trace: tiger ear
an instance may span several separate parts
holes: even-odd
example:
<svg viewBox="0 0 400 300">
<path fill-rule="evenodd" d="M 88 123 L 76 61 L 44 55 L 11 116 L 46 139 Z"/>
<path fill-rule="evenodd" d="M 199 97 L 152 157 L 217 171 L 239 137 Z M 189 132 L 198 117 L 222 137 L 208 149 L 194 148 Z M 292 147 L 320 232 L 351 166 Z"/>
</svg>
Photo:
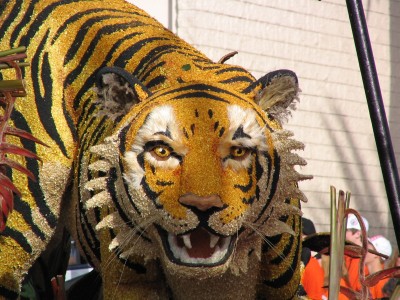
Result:
<svg viewBox="0 0 400 300">
<path fill-rule="evenodd" d="M 262 89 L 256 97 L 256 101 L 265 112 L 273 117 L 281 123 L 287 120 L 291 115 L 291 110 L 295 110 L 296 102 L 299 100 L 298 97 L 300 90 L 298 86 L 298 80 L 296 74 L 289 70 L 278 70 L 269 73 L 260 78 L 256 83 L 261 83 Z"/>
<path fill-rule="evenodd" d="M 97 103 L 100 107 L 100 114 L 109 116 L 110 118 L 115 119 L 126 114 L 130 109 L 133 106 L 151 96 L 151 92 L 135 77 L 124 69 L 117 67 L 102 67 L 96 75 L 96 86 L 95 91 L 98 97 Z"/>
</svg>

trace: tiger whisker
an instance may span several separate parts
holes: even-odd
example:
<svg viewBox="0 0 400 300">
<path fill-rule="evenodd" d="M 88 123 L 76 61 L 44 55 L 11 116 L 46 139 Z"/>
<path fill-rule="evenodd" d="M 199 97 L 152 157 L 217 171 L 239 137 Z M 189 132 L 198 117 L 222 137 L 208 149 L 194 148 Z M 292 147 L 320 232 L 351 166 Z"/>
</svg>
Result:
<svg viewBox="0 0 400 300">
<path fill-rule="evenodd" d="M 121 273 L 119 277 L 118 281 L 115 287 L 114 292 L 112 295 L 112 299 L 116 299 L 117 292 L 122 278 L 122 276 L 124 272 L 126 265 L 126 261 L 128 260 L 125 260 L 125 261 L 122 268 Z"/>
<path fill-rule="evenodd" d="M 138 232 L 140 233 L 133 245 L 134 246 L 142 235 L 147 229 L 150 226 L 155 222 L 162 218 L 159 216 L 154 216 L 154 217 L 144 220 L 141 224 L 137 224 L 135 228 L 127 232 L 126 236 L 121 242 L 119 246 L 112 252 L 116 255 L 111 255 L 105 265 L 105 269 L 107 269 L 112 262 L 122 253 L 126 250 L 127 245 L 129 245 L 132 240 Z M 120 228 L 123 226 L 117 226 L 119 227 L 114 227 L 116 228 Z M 126 223 L 124 224 L 130 224 L 128 223 L 130 222 Z"/>
<path fill-rule="evenodd" d="M 133 244 L 134 247 L 143 233 L 156 221 L 162 218 L 157 216 L 156 216 L 145 221 L 138 225 L 138 228 L 143 230 L 140 230 L 140 234 L 136 239 L 136 240 Z M 128 236 L 122 243 L 120 247 L 118 247 L 119 250 L 111 261 L 117 257 L 118 255 L 122 253 L 125 247 L 125 245 L 129 245 L 130 242 L 135 235 L 139 230 L 135 230 L 135 231 L 130 232 Z M 122 279 L 123 274 L 125 269 L 128 258 L 126 258 L 117 284 L 116 285 L 115 290 L 113 294 L 113 300 L 116 295 L 117 295 L 117 291 Z M 142 228 L 145 224 L 145 228 L 142 229 Z"/>
<path fill-rule="evenodd" d="M 277 249 L 267 238 L 255 225 L 249 222 L 244 221 L 243 224 L 255 232 L 255 233 L 261 237 L 264 242 L 268 244 L 271 248 L 278 256 L 284 260 L 285 258 L 285 256 L 277 250 Z M 293 268 L 291 267 L 290 267 L 291 269 Z"/>
<path fill-rule="evenodd" d="M 232 255 L 232 260 L 236 259 L 235 258 L 236 251 L 238 243 L 239 231 L 239 226 L 237 226 L 236 231 L 236 238 L 233 246 Z"/>
</svg>

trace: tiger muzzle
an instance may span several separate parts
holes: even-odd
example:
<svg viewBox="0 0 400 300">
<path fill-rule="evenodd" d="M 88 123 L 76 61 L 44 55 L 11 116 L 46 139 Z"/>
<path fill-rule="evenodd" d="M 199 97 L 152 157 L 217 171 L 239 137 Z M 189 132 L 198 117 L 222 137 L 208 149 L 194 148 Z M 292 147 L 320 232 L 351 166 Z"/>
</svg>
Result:
<svg viewBox="0 0 400 300">
<path fill-rule="evenodd" d="M 203 197 L 192 194 L 185 194 L 179 198 L 179 202 L 183 205 L 193 210 L 199 218 L 200 223 L 198 227 L 188 233 L 176 235 L 165 231 L 159 228 L 160 234 L 163 240 L 164 247 L 170 260 L 178 264 L 195 267 L 198 266 L 215 266 L 223 264 L 229 258 L 232 251 L 232 246 L 235 238 L 230 236 L 226 237 L 218 235 L 210 231 L 207 225 L 208 217 L 214 212 L 223 209 L 225 205 L 217 194 Z"/>
</svg>

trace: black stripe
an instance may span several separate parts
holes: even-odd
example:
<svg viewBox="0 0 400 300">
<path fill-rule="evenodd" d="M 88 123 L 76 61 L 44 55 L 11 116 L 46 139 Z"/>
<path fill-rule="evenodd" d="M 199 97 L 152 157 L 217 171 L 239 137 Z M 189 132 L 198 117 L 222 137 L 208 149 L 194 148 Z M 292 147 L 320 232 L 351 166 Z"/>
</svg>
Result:
<svg viewBox="0 0 400 300">
<path fill-rule="evenodd" d="M 126 193 L 127 196 L 131 205 L 134 209 L 138 215 L 141 215 L 140 211 L 137 206 L 135 202 L 132 198 L 130 193 Z M 125 190 L 126 191 L 130 190 L 125 180 L 123 182 Z M 149 238 L 142 233 L 142 237 L 148 241 L 151 242 L 150 238 Z M 121 172 L 124 173 L 122 170 L 121 168 Z"/>
<path fill-rule="evenodd" d="M 87 126 L 85 131 L 84 129 L 83 135 L 80 139 L 80 148 L 83 149 L 88 149 L 90 146 L 95 145 L 103 138 L 104 132 L 108 128 L 104 125 L 106 118 L 108 117 L 104 116 L 99 120 L 97 120 L 93 117 L 89 120 Z M 93 124 L 95 121 L 98 122 L 95 129 L 94 129 L 90 132 L 89 128 L 93 127 Z"/>
<path fill-rule="evenodd" d="M 264 170 L 264 169 L 262 165 L 259 160 L 258 154 L 256 152 L 256 162 L 255 160 L 256 166 L 256 177 L 257 183 L 261 178 L 263 174 Z M 270 158 L 269 160 L 267 156 L 266 158 L 268 166 L 267 164 L 268 175 L 267 178 L 267 184 L 269 179 L 271 171 L 270 165 L 271 163 Z M 265 153 L 264 156 L 265 158 Z"/>
<path fill-rule="evenodd" d="M 81 246 L 85 255 L 86 260 L 94 267 L 95 263 L 92 259 L 90 253 L 93 253 L 97 260 L 101 261 L 100 244 L 95 236 L 90 236 L 87 234 L 94 231 L 90 231 L 91 227 L 87 225 L 83 219 L 83 215 L 86 215 L 86 213 L 81 213 L 80 210 L 82 207 L 82 203 L 79 203 L 78 209 L 75 220 L 75 224 L 77 229 L 78 242 Z M 88 245 L 89 249 L 86 248 L 86 242 Z M 94 241 L 95 246 L 94 244 L 90 241 Z"/>
<path fill-rule="evenodd" d="M 97 145 L 98 144 L 104 140 L 104 136 L 106 136 L 106 132 L 107 134 L 110 129 L 110 126 L 107 126 L 107 121 L 106 123 L 107 117 L 105 116 L 104 115 L 96 126 L 95 130 L 93 130 L 93 135 L 91 136 L 90 143 L 86 146 L 88 146 L 88 148 L 93 145 Z"/>
<path fill-rule="evenodd" d="M 213 86 L 202 83 L 198 83 L 190 85 L 181 87 L 163 92 L 159 92 L 158 97 L 152 99 L 152 101 L 154 101 L 161 97 L 171 94 L 176 93 L 178 93 L 189 90 L 205 91 L 208 92 L 208 91 L 215 92 L 220 94 L 225 95 L 225 94 L 229 96 L 234 97 L 237 99 L 243 100 L 244 99 L 240 97 L 235 94 L 231 93 L 230 91 Z M 263 123 L 270 132 L 274 132 L 275 130 L 268 125 L 268 123 Z M 253 110 L 263 121 L 265 116 L 261 115 L 257 110 Z M 179 97 L 184 99 L 184 96 Z M 225 102 L 229 102 L 222 99 Z"/>
<path fill-rule="evenodd" d="M 224 135 L 225 130 L 225 129 L 226 128 L 222 127 L 219 132 L 219 137 L 222 137 L 223 133 Z"/>
<path fill-rule="evenodd" d="M 42 70 L 41 77 L 44 86 L 46 87 L 44 97 L 41 99 L 36 98 L 35 101 L 38 109 L 38 113 L 42 121 L 46 131 L 52 138 L 56 143 L 65 157 L 69 158 L 66 148 L 57 128 L 55 122 L 52 112 L 53 99 L 53 79 L 51 76 L 51 67 L 47 51 L 43 56 Z M 36 86 L 35 91 L 40 90 Z M 35 96 L 39 94 L 39 92 L 35 92 Z M 63 119 L 66 119 L 65 114 Z M 46 36 L 47 39 L 47 33 Z"/>
<path fill-rule="evenodd" d="M 13 23 L 17 17 L 17 16 L 21 9 L 23 0 L 17 0 L 11 11 L 7 16 L 7 18 L 4 22 L 0 22 L 0 40 L 4 38 L 4 35 L 9 28 Z M 0 1 L 0 12 L 4 12 L 6 8 L 8 1 Z M 13 47 L 12 43 L 9 47 Z M 6 47 L 6 45 L 2 45 L 2 47 Z"/>
<path fill-rule="evenodd" d="M 236 130 L 232 138 L 234 140 L 241 138 L 246 138 L 251 139 L 251 136 L 245 133 L 243 129 L 243 125 L 240 125 Z"/>
<path fill-rule="evenodd" d="M 69 3 L 72 3 L 80 1 L 78 0 L 70 0 L 68 1 L 63 1 L 52 3 L 53 4 L 47 6 L 42 10 L 40 12 L 35 18 L 33 22 L 29 27 L 29 29 L 27 33 L 21 39 L 22 43 L 28 45 L 29 43 L 33 38 L 39 31 L 40 27 L 49 19 L 49 15 L 53 12 L 53 10 L 60 6 L 63 6 Z M 29 7 L 29 18 L 24 22 L 29 22 L 31 19 L 32 10 Z M 35 2 L 39 2 L 40 0 L 38 1 L 32 1 Z"/>
<path fill-rule="evenodd" d="M 61 34 L 68 28 L 70 24 L 80 20 L 81 18 L 85 17 L 89 14 L 101 12 L 105 13 L 112 12 L 118 12 L 126 15 L 126 12 L 116 9 L 103 8 L 99 9 L 95 8 L 96 9 L 89 9 L 82 12 L 77 13 L 65 20 L 63 24 L 59 28 L 54 36 L 53 41 L 54 42 L 58 39 Z M 134 12 L 130 12 L 130 14 L 141 15 L 139 14 Z"/>
<path fill-rule="evenodd" d="M 244 69 L 240 67 L 232 66 L 230 66 L 217 71 L 215 74 L 218 75 L 229 72 L 233 72 L 238 73 L 238 72 L 243 73 L 245 73 L 250 76 L 247 78 L 251 78 L 252 76 Z"/>
<path fill-rule="evenodd" d="M 144 175 L 140 183 L 147 197 L 152 200 L 156 207 L 156 208 L 161 209 L 163 206 L 156 201 L 158 197 L 163 193 L 161 192 L 158 193 L 153 191 L 147 183 L 146 178 Z"/>
<path fill-rule="evenodd" d="M 252 171 L 253 171 L 253 167 L 251 166 L 248 170 L 248 172 L 247 172 L 250 176 L 250 180 L 247 185 L 242 185 L 236 184 L 235 183 L 234 188 L 240 189 L 243 192 L 245 193 L 249 191 L 253 185 L 253 179 L 251 175 Z"/>
<path fill-rule="evenodd" d="M 193 64 L 198 68 L 205 71 L 213 70 L 217 70 L 220 69 L 220 65 L 214 63 L 207 58 L 205 57 L 200 57 L 200 56 L 196 59 L 195 57 L 193 60 Z"/>
<path fill-rule="evenodd" d="M 256 88 L 259 84 L 262 88 L 262 84 L 258 81 L 255 81 L 253 82 L 246 88 L 241 91 L 243 94 L 247 94 L 251 92 L 256 89 Z"/>
<path fill-rule="evenodd" d="M 268 164 L 267 168 L 268 172 L 267 181 L 266 185 L 267 187 L 271 186 L 269 194 L 265 204 L 264 204 L 263 208 L 258 215 L 257 219 L 253 222 L 258 223 L 260 223 L 259 221 L 265 212 L 265 211 L 269 206 L 272 199 L 274 197 L 279 179 L 280 173 L 280 159 L 278 155 L 276 150 L 274 150 L 274 161 L 275 159 L 274 172 L 271 178 L 272 168 L 271 159 L 268 153 L 266 152 L 263 153 L 267 160 Z M 267 216 L 267 217 L 262 223 L 263 224 L 265 223 L 269 216 Z M 271 182 L 269 181 L 272 180 Z"/>
<path fill-rule="evenodd" d="M 4 296 L 5 298 L 10 300 L 17 299 L 18 297 L 18 293 L 17 293 L 6 288 L 0 285 L 0 295 Z"/>
<path fill-rule="evenodd" d="M 155 71 L 158 71 L 161 67 L 165 65 L 165 61 L 162 61 L 153 66 L 151 66 L 151 68 L 140 77 L 141 82 L 145 82 L 148 77 Z"/>
<path fill-rule="evenodd" d="M 132 198 L 130 193 L 126 193 L 126 194 L 128 198 L 130 203 L 135 210 L 138 214 L 138 215 L 142 215 L 141 214 L 136 204 Z M 149 242 L 151 242 L 151 239 L 145 235 L 143 231 L 140 232 L 141 237 L 148 241 Z M 122 164 L 120 160 L 120 169 L 122 174 L 126 173 L 125 172 Z M 124 184 L 125 191 L 128 191 L 129 189 L 125 180 L 123 180 L 123 184 Z"/>
<path fill-rule="evenodd" d="M 84 241 L 90 247 L 84 252 L 88 254 L 92 253 L 100 262 L 101 260 L 100 242 L 97 238 L 96 233 L 91 222 L 89 222 L 87 212 L 82 210 L 83 208 L 82 203 L 79 203 L 79 207 L 80 211 L 77 217 L 77 228 L 81 228 L 81 231 L 77 230 L 78 232 L 79 240 L 81 245 L 84 245 Z M 95 216 L 96 214 L 96 209 L 93 209 Z M 88 258 L 91 255 L 87 255 Z"/>
<path fill-rule="evenodd" d="M 117 195 L 115 182 L 117 181 L 118 175 L 115 168 L 111 168 L 107 180 L 107 189 L 110 195 L 115 207 L 117 210 L 119 215 L 125 223 L 126 225 L 135 230 L 137 235 L 141 238 L 145 239 L 146 241 L 151 242 L 150 238 L 149 238 L 144 234 L 145 230 L 143 229 L 136 223 L 126 214 L 124 209 L 122 208 Z M 139 211 L 128 193 L 126 193 L 133 208 L 139 213 Z M 137 230 L 139 226 L 140 230 Z M 125 187 L 125 182 L 124 185 Z"/>
<path fill-rule="evenodd" d="M 151 89 L 159 85 L 162 85 L 167 79 L 164 75 L 160 75 L 150 81 L 149 82 L 147 85 L 147 88 L 150 89 Z"/>
<path fill-rule="evenodd" d="M 171 53 L 180 54 L 184 56 L 188 56 L 193 58 L 198 57 L 192 54 L 193 53 L 188 54 L 189 48 L 171 44 L 165 45 L 155 47 L 144 56 L 141 60 L 138 66 L 134 70 L 133 74 L 138 77 L 143 81 L 155 70 L 157 71 L 157 67 L 160 63 L 155 64 L 158 60 L 162 60 L 164 55 Z M 201 66 L 196 66 L 200 69 L 204 68 Z M 163 60 L 161 63 L 166 64 Z M 147 70 L 148 66 L 151 69 Z"/>
<path fill-rule="evenodd" d="M 85 102 L 83 106 L 82 107 L 82 112 L 81 112 L 77 121 L 77 124 L 83 124 L 87 119 L 92 118 L 95 110 L 96 110 L 96 106 L 94 105 L 93 104 L 93 100 L 92 102 L 90 97 L 89 100 Z M 77 126 L 80 127 L 84 127 L 82 126 Z"/>
<path fill-rule="evenodd" d="M 21 200 L 18 196 L 14 196 L 14 210 L 20 213 L 25 222 L 28 224 L 34 234 L 38 237 L 43 241 L 45 240 L 45 235 L 43 231 L 36 225 L 32 217 L 32 213 L 31 208 L 26 202 Z"/>
<path fill-rule="evenodd" d="M 292 251 L 293 246 L 297 246 L 292 244 L 297 241 L 295 241 L 293 236 L 291 236 L 289 242 L 285 244 L 285 246 L 283 250 L 282 250 L 280 254 L 270 261 L 271 264 L 277 265 L 281 264 L 285 260 Z"/>
<path fill-rule="evenodd" d="M 47 39 L 49 34 L 48 30 L 40 43 L 36 52 L 32 59 L 31 68 L 33 89 L 35 94 L 35 102 L 37 106 L 37 111 L 40 118 L 46 131 L 57 144 L 64 156 L 68 157 L 66 149 L 55 125 L 51 110 L 52 108 L 53 84 L 53 80 L 51 76 L 50 65 L 48 57 L 48 53 L 43 53 Z M 40 90 L 41 83 L 45 86 L 44 93 L 44 97 L 42 97 Z M 40 56 L 43 54 L 43 62 L 41 62 Z M 40 66 L 42 66 L 42 69 L 40 73 Z"/>
<path fill-rule="evenodd" d="M 99 12 L 103 10 L 101 9 L 90 9 L 83 12 L 80 12 L 66 19 L 63 24 L 59 27 L 53 38 L 52 42 L 54 43 L 59 37 L 70 25 L 71 24 L 77 21 L 83 17 L 87 16 L 89 14 Z"/>
<path fill-rule="evenodd" d="M 163 186 L 170 186 L 174 185 L 174 182 L 170 181 L 163 181 L 157 180 L 156 183 L 156 185 Z"/>
<path fill-rule="evenodd" d="M 165 95 L 176 93 L 181 93 L 187 91 L 193 91 L 193 90 L 198 92 L 203 91 L 206 93 L 209 92 L 214 92 L 218 94 L 226 95 L 231 96 L 237 99 L 242 99 L 235 94 L 234 94 L 224 89 L 219 88 L 211 85 L 201 83 L 197 83 L 195 84 L 189 85 L 187 86 L 179 87 L 175 89 L 161 93 L 160 94 L 159 96 L 161 97 Z M 223 100 L 227 103 L 228 101 Z M 182 94 L 181 97 L 183 97 Z"/>
<path fill-rule="evenodd" d="M 251 84 L 255 82 L 248 77 L 244 76 L 236 76 L 231 78 L 219 81 L 220 83 L 227 84 L 231 84 L 237 82 L 247 82 Z"/>
<path fill-rule="evenodd" d="M 40 183 L 28 179 L 28 187 L 34 198 L 34 200 L 40 212 L 45 219 L 48 223 L 51 228 L 56 227 L 57 219 L 50 209 L 46 201 L 42 190 L 40 187 Z M 18 111 L 14 110 L 12 113 L 12 117 L 15 127 L 25 131 L 31 133 L 29 125 L 23 116 Z M 28 158 L 26 160 L 26 168 L 31 171 L 37 180 L 39 181 L 39 164 L 37 160 Z M 21 139 L 22 147 L 36 154 L 36 143 L 27 139 Z M 40 229 L 33 225 L 34 223 L 32 222 L 32 231 L 40 238 L 44 239 L 44 234 L 40 230 Z"/>
<path fill-rule="evenodd" d="M 193 98 L 205 98 L 222 102 L 229 103 L 229 101 L 219 97 L 212 94 L 210 94 L 204 91 L 193 91 L 195 92 L 190 92 L 183 94 L 179 95 L 173 98 L 178 100 L 180 99 Z"/>
<path fill-rule="evenodd" d="M 10 37 L 10 44 L 13 45 L 15 44 L 17 40 L 20 33 L 23 32 L 23 28 L 31 19 L 35 2 L 33 1 L 34 2 L 29 4 L 28 8 L 25 9 L 23 17 L 19 23 L 15 25 Z M 25 40 L 22 39 L 20 43 L 18 44 L 27 46 L 28 44 L 28 40 L 23 41 Z M 22 5 L 22 0 L 19 4 L 18 11 Z M 11 20 L 14 21 L 16 20 Z"/>
<path fill-rule="evenodd" d="M 14 209 L 20 212 L 24 219 L 26 223 L 28 223 L 32 230 L 34 234 L 44 241 L 45 235 L 37 226 L 33 221 L 32 216 L 29 205 L 25 202 L 20 199 L 19 197 L 15 196 Z M 22 114 L 18 111 L 14 110 L 12 113 L 12 117 L 15 127 L 25 131 L 31 133 L 30 129 L 26 120 Z M 27 139 L 21 139 L 22 147 L 36 154 L 36 143 Z M 27 158 L 27 168 L 37 176 L 38 175 L 37 170 L 39 166 L 38 165 L 36 160 Z M 38 206 L 46 205 L 43 202 L 39 205 L 40 199 L 44 199 L 41 189 L 35 188 L 35 194 L 33 196 Z"/>
<path fill-rule="evenodd" d="M 76 217 L 77 228 L 81 227 L 81 232 L 83 236 L 79 236 L 81 242 L 79 243 L 84 246 L 84 241 L 90 245 L 90 249 L 87 250 L 89 254 L 91 250 L 95 256 L 99 260 L 101 260 L 100 243 L 97 238 L 96 233 L 89 219 L 89 215 L 84 208 L 83 202 L 80 195 L 79 193 L 78 210 L 79 210 Z M 78 186 L 82 186 L 81 178 L 82 166 L 81 164 L 77 164 L 78 169 L 76 174 L 79 174 L 78 179 Z M 83 161 L 83 151 L 78 154 L 77 161 Z M 77 234 L 79 235 L 79 229 Z"/>
<path fill-rule="evenodd" d="M 66 105 L 67 101 L 65 101 L 64 95 L 63 98 L 62 104 L 64 117 L 70 132 L 71 132 L 72 136 L 74 142 L 76 142 L 78 137 L 77 135 L 77 131 L 74 122 L 69 113 Z"/>
<path fill-rule="evenodd" d="M 87 34 L 94 24 L 99 23 L 105 20 L 113 19 L 120 20 L 119 16 L 111 15 L 103 15 L 99 16 L 95 16 L 86 21 L 80 28 L 81 28 L 77 33 L 74 40 L 68 50 L 66 54 L 64 64 L 66 64 L 73 59 L 76 54 L 80 49 L 83 43 L 87 38 Z M 118 30 L 122 30 L 132 28 L 136 24 L 128 23 L 119 23 L 121 24 L 106 25 L 102 26 L 96 33 L 87 49 L 85 53 L 86 57 L 81 59 L 81 61 L 86 61 L 88 60 L 87 56 L 92 55 L 97 44 L 101 37 L 106 34 L 110 34 L 114 33 Z"/>
<path fill-rule="evenodd" d="M 158 63 L 155 66 L 154 63 L 158 60 L 164 55 L 166 54 L 179 52 L 180 47 L 172 44 L 166 45 L 159 45 L 161 46 L 154 45 L 154 47 L 142 57 L 138 64 L 133 72 L 133 74 L 143 80 L 148 77 L 150 73 L 157 69 Z M 162 40 L 166 41 L 169 39 L 164 38 Z M 162 64 L 165 64 L 164 60 L 162 60 Z M 148 70 L 147 69 L 148 67 L 152 67 Z"/>
<path fill-rule="evenodd" d="M 183 132 L 186 138 L 189 139 L 189 135 L 185 128 L 183 128 Z"/>
<path fill-rule="evenodd" d="M 271 182 L 267 182 L 267 186 L 271 186 L 271 189 L 266 203 L 259 215 L 259 217 L 263 214 L 269 205 L 272 199 L 275 195 L 278 184 L 280 173 L 280 162 L 281 160 L 276 150 L 274 150 L 274 162 L 275 160 L 274 168 L 274 172 L 271 178 L 272 168 L 271 159 L 267 153 L 268 167 L 268 181 L 272 180 Z"/>
<path fill-rule="evenodd" d="M 299 239 L 296 247 L 296 246 L 294 254 L 293 259 L 290 265 L 282 275 L 278 278 L 270 281 L 266 280 L 262 281 L 264 282 L 262 283 L 275 289 L 282 287 L 287 286 L 290 281 L 292 280 L 299 263 L 299 252 L 301 247 L 299 247 Z M 300 238 L 300 234 L 298 237 L 291 236 L 291 240 L 298 239 Z M 293 290 L 296 291 L 296 289 Z"/>
<path fill-rule="evenodd" d="M 118 134 L 118 138 L 120 141 L 119 145 L 119 149 L 120 153 L 124 153 L 126 152 L 125 143 L 126 139 L 126 135 L 130 128 L 130 125 L 132 125 L 132 123 L 120 130 L 120 133 Z M 146 118 L 147 120 L 147 117 Z M 143 166 L 142 167 L 143 169 Z"/>
<path fill-rule="evenodd" d="M 119 202 L 119 201 L 115 187 L 115 182 L 117 181 L 118 177 L 115 166 L 114 167 L 110 169 L 107 179 L 107 189 L 110 195 L 115 207 L 118 211 L 119 215 L 125 223 L 127 225 L 132 228 L 136 228 L 138 226 L 137 225 L 133 223 L 131 219 L 127 216 L 125 212 L 122 208 Z"/>
<path fill-rule="evenodd" d="M 12 228 L 8 227 L 6 227 L 2 233 L 1 235 L 5 237 L 9 237 L 12 238 L 15 242 L 19 244 L 23 250 L 29 254 L 32 254 L 32 248 L 28 241 L 27 240 L 22 234 L 20 231 L 17 231 Z"/>
<path fill-rule="evenodd" d="M 144 274 L 147 272 L 147 268 L 143 265 L 138 263 L 136 263 L 128 259 L 128 260 L 120 258 L 121 257 L 117 256 L 122 263 L 128 267 L 133 270 L 138 274 Z"/>
<path fill-rule="evenodd" d="M 151 43 L 155 42 L 164 41 L 168 41 L 168 39 L 163 37 L 152 37 L 148 38 L 144 38 L 140 40 L 124 51 L 121 54 L 115 62 L 115 66 L 119 66 L 121 67 L 125 66 L 127 61 L 129 61 L 145 46 L 146 46 Z M 137 72 L 133 72 L 134 76 L 135 75 L 139 74 Z M 135 69 L 138 70 L 138 68 Z"/>
<path fill-rule="evenodd" d="M 218 129 L 219 125 L 219 121 L 216 121 L 214 124 L 214 131 L 216 131 Z"/>
</svg>

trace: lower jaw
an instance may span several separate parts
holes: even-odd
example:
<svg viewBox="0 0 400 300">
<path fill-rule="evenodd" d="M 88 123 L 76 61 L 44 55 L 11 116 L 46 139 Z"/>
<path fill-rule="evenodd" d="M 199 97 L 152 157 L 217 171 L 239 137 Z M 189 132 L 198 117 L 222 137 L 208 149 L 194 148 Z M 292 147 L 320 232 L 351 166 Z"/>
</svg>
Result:
<svg viewBox="0 0 400 300">
<path fill-rule="evenodd" d="M 197 267 L 211 267 L 223 264 L 227 259 L 229 255 L 228 251 L 230 250 L 224 251 L 217 250 L 209 257 L 191 257 L 188 253 L 184 247 L 180 252 L 179 254 L 173 253 L 174 257 L 174 261 L 179 264 L 188 266 Z"/>
<path fill-rule="evenodd" d="M 210 253 L 210 257 L 196 257 L 190 256 L 188 252 L 185 247 L 180 247 L 179 249 L 171 250 L 170 241 L 168 241 L 168 233 L 159 228 L 158 227 L 161 238 L 166 258 L 170 263 L 178 266 L 182 266 L 189 269 L 202 268 L 207 269 L 211 268 L 215 268 L 221 266 L 222 269 L 226 269 L 226 267 L 222 267 L 229 261 L 231 256 L 233 252 L 233 246 L 235 242 L 233 237 L 226 241 L 225 247 L 219 248 L 219 246 L 216 246 L 214 253 Z"/>
<path fill-rule="evenodd" d="M 194 280 L 197 282 L 200 280 L 206 280 L 215 278 L 219 278 L 225 274 L 229 268 L 231 261 L 231 257 L 226 259 L 225 263 L 217 265 L 212 266 L 208 265 L 207 266 L 178 264 L 171 261 L 168 257 L 164 257 L 163 270 L 164 273 L 169 280 L 179 280 L 183 279 Z"/>
<path fill-rule="evenodd" d="M 211 268 L 219 266 L 225 264 L 229 259 L 231 255 L 230 251 L 229 253 L 222 254 L 224 253 L 217 253 L 214 255 L 210 257 L 205 258 L 199 257 L 191 257 L 189 256 L 185 253 L 179 257 L 175 257 L 172 253 L 169 253 L 169 255 L 167 255 L 168 260 L 177 265 L 179 265 L 194 268 L 198 267 L 203 268 Z"/>
</svg>

